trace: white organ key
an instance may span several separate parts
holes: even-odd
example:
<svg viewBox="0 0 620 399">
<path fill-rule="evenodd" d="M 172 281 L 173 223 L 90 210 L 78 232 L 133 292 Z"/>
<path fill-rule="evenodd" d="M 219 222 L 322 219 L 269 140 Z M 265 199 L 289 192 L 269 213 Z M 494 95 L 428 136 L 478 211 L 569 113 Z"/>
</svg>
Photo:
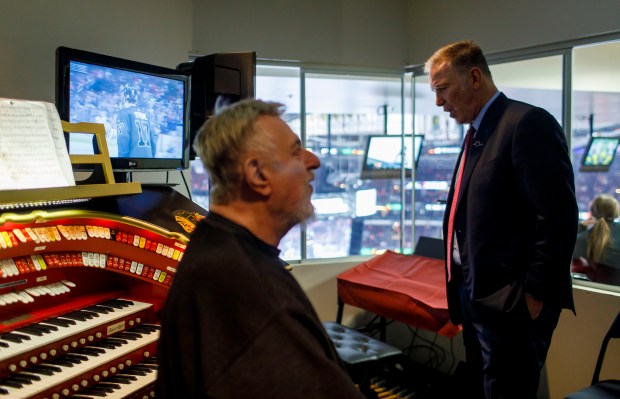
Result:
<svg viewBox="0 0 620 399">
<path fill-rule="evenodd" d="M 38 236 L 30 227 L 26 227 L 25 230 L 26 232 L 34 242 L 38 244 L 40 241 Z"/>
<path fill-rule="evenodd" d="M 135 340 L 128 340 L 127 343 L 114 349 L 106 349 L 106 352 L 98 356 L 93 356 L 82 362 L 71 367 L 50 363 L 43 362 L 42 365 L 50 365 L 61 369 L 62 370 L 51 376 L 41 376 L 41 380 L 35 384 L 25 385 L 21 388 L 17 389 L 11 397 L 13 399 L 24 399 L 35 395 L 47 389 L 79 376 L 89 371 L 111 362 L 123 356 L 138 350 L 149 344 L 156 342 L 159 336 L 159 331 L 141 335 L 143 336 Z"/>
<path fill-rule="evenodd" d="M 13 259 L 11 258 L 12 259 L 8 259 L 7 261 L 12 271 L 14 276 L 19 274 L 19 270 Z"/>
<path fill-rule="evenodd" d="M 83 226 L 76 226 L 78 230 L 79 233 L 78 238 L 82 240 L 86 240 L 88 238 L 85 227 Z"/>
<path fill-rule="evenodd" d="M 30 257 L 34 265 L 36 270 L 39 271 L 41 270 L 41 266 L 36 256 L 37 255 L 30 255 Z"/>
<path fill-rule="evenodd" d="M 39 336 L 28 335 L 31 340 L 26 340 L 21 343 L 14 343 L 0 338 L 0 342 L 5 342 L 10 346 L 7 348 L 0 347 L 0 362 L 33 349 L 59 341 L 95 327 L 110 323 L 129 315 L 150 308 L 152 304 L 135 301 L 131 301 L 134 303 L 121 309 L 114 308 L 107 314 L 100 314 L 96 317 L 82 321 L 75 321 L 76 323 L 68 327 L 63 327 L 57 326 L 58 330 Z M 45 327 L 53 323 L 44 321 L 33 325 L 41 324 Z M 4 297 L 0 296 L 1 299 L 8 303 Z M 62 314 L 58 318 L 63 319 Z M 11 298 L 12 304 L 15 299 Z"/>
<path fill-rule="evenodd" d="M 101 268 L 105 268 L 106 266 L 107 259 L 107 255 L 105 254 L 100 254 L 99 259 L 99 267 Z"/>
<path fill-rule="evenodd" d="M 23 301 L 21 302 L 26 303 L 34 302 L 34 298 L 25 291 L 19 291 L 17 294 L 26 301 L 25 302 Z"/>
<path fill-rule="evenodd" d="M 17 229 L 13 229 L 13 231 L 14 235 L 18 238 L 20 242 L 25 243 L 27 242 L 27 240 L 21 230 L 16 228 Z"/>
<path fill-rule="evenodd" d="M 157 376 L 157 370 L 153 370 L 148 372 L 144 376 L 140 375 L 136 375 L 133 377 L 137 378 L 128 384 L 119 384 L 121 389 L 116 389 L 112 392 L 106 394 L 105 399 L 120 399 L 128 397 L 133 393 L 138 391 L 150 385 L 155 383 Z M 76 395 L 72 397 L 79 397 L 86 398 L 93 397 L 86 394 L 82 395 Z M 123 372 L 120 372 L 114 375 L 120 377 L 124 376 Z M 105 381 L 102 383 L 105 384 Z"/>
<path fill-rule="evenodd" d="M 75 288 L 76 286 L 76 284 L 68 280 L 65 280 L 61 281 L 63 284 L 71 288 Z"/>
<path fill-rule="evenodd" d="M 53 234 L 56 241 L 60 241 L 62 239 L 61 236 L 61 235 L 56 226 L 51 226 L 51 230 Z"/>
</svg>

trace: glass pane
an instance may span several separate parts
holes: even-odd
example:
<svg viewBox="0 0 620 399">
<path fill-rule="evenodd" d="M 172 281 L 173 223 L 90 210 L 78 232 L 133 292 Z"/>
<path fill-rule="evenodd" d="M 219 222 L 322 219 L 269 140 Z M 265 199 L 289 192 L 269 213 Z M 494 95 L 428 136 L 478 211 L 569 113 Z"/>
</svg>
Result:
<svg viewBox="0 0 620 399">
<path fill-rule="evenodd" d="M 423 145 L 416 171 L 415 180 L 415 216 L 414 243 L 422 236 L 437 238 L 443 238 L 442 228 L 443 218 L 452 173 L 461 147 L 463 135 L 463 127 L 459 125 L 435 104 L 435 94 L 430 88 L 429 78 L 426 74 L 414 77 L 414 104 L 415 108 L 414 129 L 416 133 L 424 136 Z"/>
<path fill-rule="evenodd" d="M 322 165 L 316 172 L 313 200 L 316 210 L 316 218 L 307 224 L 307 258 L 322 258 L 375 253 L 388 249 L 401 251 L 401 184 L 399 179 L 361 179 L 361 173 L 367 139 L 369 135 L 402 135 L 401 76 L 370 76 L 312 73 L 307 73 L 305 77 L 306 101 L 306 146 L 320 158 Z"/>
<path fill-rule="evenodd" d="M 300 68 L 258 65 L 257 69 L 256 84 L 256 98 L 268 101 L 274 101 L 282 103 L 286 106 L 286 112 L 282 117 L 299 136 L 300 130 Z M 207 210 L 209 202 L 209 181 L 208 174 L 199 158 L 190 162 L 190 170 L 192 186 L 192 199 Z M 296 226 L 280 242 L 281 255 L 285 260 L 301 259 L 301 250 L 300 227 Z"/>
<path fill-rule="evenodd" d="M 301 103 L 300 76 L 300 69 L 295 67 L 290 67 L 258 65 L 256 76 L 256 98 L 262 100 L 280 102 L 286 106 L 286 110 L 282 117 L 296 134 L 300 135 L 301 131 L 300 116 Z M 281 251 L 280 256 L 286 260 L 296 260 L 301 259 L 301 226 L 294 226 L 281 241 L 279 247 Z"/>
<path fill-rule="evenodd" d="M 592 137 L 613 138 L 620 138 L 620 76 L 620 42 L 610 42 L 590 46 L 578 47 L 573 50 L 572 109 L 572 145 L 573 163 L 576 179 L 576 193 L 581 220 L 590 217 L 589 208 L 591 202 L 597 194 L 608 194 L 618 199 L 620 195 L 620 163 L 616 145 L 609 149 L 611 164 L 607 166 L 586 167 L 582 164 Z M 599 278 L 601 273 L 596 273 L 600 275 L 591 278 L 603 283 L 619 284 L 620 276 Z M 620 273 L 620 265 L 609 265 L 616 269 L 616 273 Z M 601 151 L 593 160 L 603 160 Z"/>
<path fill-rule="evenodd" d="M 200 159 L 196 158 L 190 162 L 190 172 L 192 200 L 205 209 L 209 209 L 209 176 Z"/>
<path fill-rule="evenodd" d="M 430 89 L 428 75 L 415 76 L 415 92 L 414 96 L 415 112 L 414 126 L 416 134 L 424 134 L 424 144 L 416 172 L 415 187 L 415 243 L 421 235 L 442 239 L 442 227 L 445 204 L 454 167 L 459 154 L 463 135 L 463 126 L 458 125 L 439 107 L 435 106 L 435 95 Z M 562 55 L 528 60 L 504 63 L 490 66 L 491 71 L 498 89 L 511 98 L 537 105 L 547 109 L 562 124 Z"/>
<path fill-rule="evenodd" d="M 511 98 L 541 107 L 551 113 L 561 125 L 563 124 L 562 115 L 562 71 L 563 59 L 562 55 L 546 57 L 499 64 L 490 66 L 494 81 L 499 90 Z"/>
</svg>

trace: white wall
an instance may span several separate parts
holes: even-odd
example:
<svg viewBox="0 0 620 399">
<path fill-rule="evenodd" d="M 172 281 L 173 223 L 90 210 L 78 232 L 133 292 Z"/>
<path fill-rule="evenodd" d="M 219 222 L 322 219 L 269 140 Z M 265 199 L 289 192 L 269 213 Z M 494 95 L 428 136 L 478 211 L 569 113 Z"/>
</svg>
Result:
<svg viewBox="0 0 620 399">
<path fill-rule="evenodd" d="M 186 61 L 192 46 L 192 28 L 191 24 L 192 0 L 130 0 L 79 0 L 2 0 L 0 16 L 0 96 L 54 102 L 55 66 L 55 49 L 59 46 L 71 47 L 168 67 L 175 67 L 178 63 Z"/>
<path fill-rule="evenodd" d="M 438 47 L 449 42 L 466 38 L 474 39 L 489 53 L 620 30 L 620 2 L 616 0 L 525 0 L 518 2 L 487 0 L 464 2 L 456 0 L 271 0 L 130 0 L 0 0 L 0 97 L 54 101 L 54 50 L 60 45 L 107 54 L 173 68 L 191 53 L 203 54 L 224 51 L 257 51 L 260 58 L 297 60 L 314 63 L 392 68 L 421 63 Z M 596 356 L 603 331 L 608 327 L 612 314 L 620 308 L 620 299 L 602 294 L 586 294 L 576 291 L 578 316 L 563 314 L 547 361 L 551 399 L 561 398 L 562 393 L 587 384 L 592 371 L 592 356 Z M 297 266 L 293 272 L 309 295 L 323 320 L 334 320 L 336 313 L 336 275 L 359 261 L 327 262 Z M 345 323 L 353 320 L 356 315 L 354 311 L 345 315 Z"/>
<path fill-rule="evenodd" d="M 407 21 L 406 8 L 407 0 L 264 0 L 260 1 L 246 0 L 195 0 L 193 19 L 195 53 L 203 54 L 225 51 L 256 51 L 259 58 L 302 61 L 312 63 L 373 66 L 378 67 L 400 67 L 405 64 L 407 47 L 406 27 Z"/>
<path fill-rule="evenodd" d="M 486 53 L 491 53 L 575 39 L 620 30 L 620 2 L 616 0 L 597 0 L 593 1 L 573 0 L 526 0 L 516 1 L 478 0 L 466 2 L 459 0 L 411 0 L 408 4 L 409 23 L 408 28 L 408 64 L 415 65 L 421 64 L 440 46 L 459 40 L 470 39 L 476 41 Z"/>
</svg>

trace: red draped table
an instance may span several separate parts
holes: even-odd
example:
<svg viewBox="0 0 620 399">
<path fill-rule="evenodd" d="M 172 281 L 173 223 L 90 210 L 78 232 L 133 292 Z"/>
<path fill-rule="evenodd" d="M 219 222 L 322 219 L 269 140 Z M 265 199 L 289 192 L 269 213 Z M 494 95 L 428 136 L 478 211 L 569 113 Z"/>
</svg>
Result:
<svg viewBox="0 0 620 399">
<path fill-rule="evenodd" d="M 451 323 L 448 314 L 445 281 L 444 261 L 416 255 L 403 255 L 387 250 L 384 254 L 372 258 L 338 275 L 337 280 L 338 295 L 340 304 L 338 322 L 341 322 L 342 308 L 344 303 L 369 311 L 377 315 L 440 334 L 451 338 L 460 332 L 459 327 Z"/>
</svg>

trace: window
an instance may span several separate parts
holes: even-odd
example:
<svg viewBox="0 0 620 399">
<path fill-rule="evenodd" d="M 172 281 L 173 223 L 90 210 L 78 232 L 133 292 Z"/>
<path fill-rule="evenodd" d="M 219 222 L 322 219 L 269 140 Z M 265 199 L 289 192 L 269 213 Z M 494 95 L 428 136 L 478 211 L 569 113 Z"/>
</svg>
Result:
<svg viewBox="0 0 620 399">
<path fill-rule="evenodd" d="M 597 194 L 608 194 L 619 198 L 620 192 L 620 161 L 616 155 L 608 171 L 589 171 L 580 169 L 590 137 L 594 136 L 603 137 L 620 137 L 620 67 L 620 42 L 610 42 L 600 44 L 577 47 L 573 50 L 572 77 L 572 149 L 576 183 L 576 193 L 581 219 L 589 218 L 589 207 L 592 200 Z"/>
<path fill-rule="evenodd" d="M 322 165 L 316 174 L 313 200 L 317 216 L 305 225 L 294 228 L 281 242 L 282 256 L 287 260 L 340 257 L 351 255 L 372 255 L 389 249 L 409 254 L 420 236 L 442 238 L 442 222 L 450 182 L 465 130 L 435 105 L 435 94 L 430 90 L 428 78 L 419 68 L 409 73 L 381 74 L 315 70 L 293 67 L 258 65 L 257 70 L 257 98 L 282 102 L 288 107 L 284 119 L 301 138 L 306 147 L 320 158 Z M 620 138 L 620 41 L 605 41 L 601 43 L 581 45 L 560 44 L 539 49 L 529 49 L 498 54 L 489 58 L 495 83 L 508 97 L 540 106 L 549 111 L 567 131 L 575 174 L 576 193 L 581 218 L 589 217 L 589 202 L 600 192 L 620 197 L 620 156 L 614 158 L 608 171 L 579 168 L 591 137 Z M 413 177 L 366 179 L 361 174 L 367 138 L 372 135 L 397 135 L 424 135 L 422 150 Z M 208 207 L 208 180 L 198 160 L 192 163 L 192 184 L 194 201 Z"/>
<path fill-rule="evenodd" d="M 428 75 L 419 75 L 415 78 L 415 132 L 425 136 L 423 152 L 416 172 L 415 187 L 415 243 L 420 236 L 443 238 L 442 226 L 445 204 L 454 167 L 459 154 L 464 132 L 463 126 L 459 126 L 439 107 L 435 106 L 435 95 L 430 88 Z M 496 64 L 489 66 L 498 89 L 509 97 L 543 107 L 555 116 L 558 121 L 562 124 L 562 55 L 556 55 L 547 57 Z"/>
<path fill-rule="evenodd" d="M 322 165 L 316 174 L 313 202 L 316 209 L 316 218 L 307 223 L 306 258 L 324 258 L 373 254 L 387 249 L 402 251 L 401 214 L 403 210 L 401 194 L 404 189 L 400 179 L 362 179 L 361 174 L 367 139 L 371 135 L 399 135 L 403 132 L 402 89 L 402 76 L 361 75 L 315 72 L 306 72 L 304 76 L 305 96 L 305 134 L 306 146 L 320 158 Z"/>
</svg>

